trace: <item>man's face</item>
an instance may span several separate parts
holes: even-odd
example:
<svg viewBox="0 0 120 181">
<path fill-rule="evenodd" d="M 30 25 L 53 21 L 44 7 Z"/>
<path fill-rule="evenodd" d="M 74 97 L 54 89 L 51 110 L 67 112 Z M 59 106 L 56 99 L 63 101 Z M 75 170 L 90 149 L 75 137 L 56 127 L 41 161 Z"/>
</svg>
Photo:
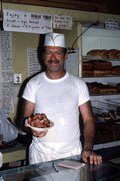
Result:
<svg viewBox="0 0 120 181">
<path fill-rule="evenodd" d="M 47 46 L 46 45 L 44 54 L 43 56 L 45 64 L 47 68 L 48 69 L 53 72 L 59 71 L 64 69 L 64 62 L 67 58 L 67 53 L 65 54 L 64 52 L 64 48 L 60 47 Z"/>
</svg>

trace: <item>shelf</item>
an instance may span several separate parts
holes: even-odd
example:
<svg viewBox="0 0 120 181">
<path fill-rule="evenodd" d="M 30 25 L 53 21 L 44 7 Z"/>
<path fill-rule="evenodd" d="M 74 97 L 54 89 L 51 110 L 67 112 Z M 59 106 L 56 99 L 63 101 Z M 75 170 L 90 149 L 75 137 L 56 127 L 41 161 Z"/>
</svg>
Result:
<svg viewBox="0 0 120 181">
<path fill-rule="evenodd" d="M 100 78 L 104 78 L 102 79 L 107 78 L 111 78 L 111 77 L 115 78 L 120 77 L 120 75 L 106 75 L 108 76 L 104 76 L 94 77 L 83 77 L 84 79 L 87 78 L 85 79 L 91 78 L 89 79 L 94 78 L 98 78 L 96 79 Z"/>
<path fill-rule="evenodd" d="M 103 28 L 90 28 L 82 37 L 82 62 L 84 63 L 92 61 L 92 62 L 96 61 L 97 62 L 103 61 L 104 62 L 111 62 L 112 66 L 110 69 L 111 71 L 114 66 L 120 66 L 120 58 L 114 57 L 118 59 L 107 58 L 109 57 L 105 58 L 99 58 L 88 56 L 87 53 L 92 50 L 109 50 L 113 49 L 120 50 L 120 31 L 117 31 L 107 30 L 102 27 Z M 111 75 L 114 73 L 107 71 L 106 70 L 106 75 L 103 76 L 104 72 L 102 70 L 101 73 L 102 76 L 99 76 L 98 72 L 94 71 L 92 72 L 91 70 L 90 75 L 89 77 L 88 75 L 89 71 L 87 72 L 88 71 L 84 72 L 83 77 L 82 77 L 85 82 L 89 84 L 90 83 L 100 83 L 104 85 L 102 86 L 106 85 L 113 86 L 111 87 L 116 88 L 116 86 L 119 82 L 120 84 L 120 75 Z M 109 91 L 110 93 L 105 94 L 106 91 L 105 91 L 101 94 L 94 94 L 94 92 L 92 91 L 92 87 L 90 87 L 91 89 L 91 93 L 93 92 L 93 94 L 91 94 L 90 95 L 91 101 L 95 101 L 97 100 L 101 101 L 106 102 L 106 100 L 115 99 L 120 99 L 120 92 L 118 92 L 114 90 Z M 89 68 L 96 70 L 95 64 L 92 64 L 92 66 L 90 65 Z M 111 93 L 114 91 L 115 91 L 115 93 Z M 86 66 L 89 65 L 89 64 L 86 64 Z M 100 69 L 99 66 L 98 69 Z M 84 26 L 83 29 L 84 31 Z"/>
<path fill-rule="evenodd" d="M 105 96 L 116 95 L 120 95 L 120 93 L 109 93 L 107 94 L 90 94 L 90 96 Z"/>
<path fill-rule="evenodd" d="M 116 61 L 120 62 L 120 59 L 105 59 L 92 57 L 87 56 L 83 56 L 83 61 L 93 60 L 97 60 L 108 61 Z"/>
</svg>

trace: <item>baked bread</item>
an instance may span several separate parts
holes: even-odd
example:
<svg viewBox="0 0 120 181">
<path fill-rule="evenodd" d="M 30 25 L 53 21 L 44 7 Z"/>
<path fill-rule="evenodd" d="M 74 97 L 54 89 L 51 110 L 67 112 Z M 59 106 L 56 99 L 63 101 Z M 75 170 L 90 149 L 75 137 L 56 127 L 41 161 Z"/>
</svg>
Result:
<svg viewBox="0 0 120 181">
<path fill-rule="evenodd" d="M 110 109 L 109 114 L 114 121 L 116 118 L 116 111 L 112 110 L 111 111 Z"/>
<path fill-rule="evenodd" d="M 115 87 L 109 85 L 105 85 L 101 83 L 93 82 L 89 83 L 87 83 L 90 94 L 106 94 L 117 93 L 118 91 L 119 90 Z"/>
<path fill-rule="evenodd" d="M 93 70 L 93 76 L 95 77 L 99 77 L 111 75 L 111 70 Z"/>
<path fill-rule="evenodd" d="M 105 59 L 120 59 L 120 50 L 114 49 L 107 50 L 105 49 L 92 49 L 94 50 L 89 50 L 91 51 L 87 52 L 87 56 L 93 57 L 95 58 L 99 58 L 102 59 L 100 58 Z"/>
<path fill-rule="evenodd" d="M 87 56 L 94 57 L 96 56 L 94 55 L 98 52 L 96 51 L 100 51 L 96 49 L 97 50 L 89 50 L 91 51 L 87 52 Z"/>
<path fill-rule="evenodd" d="M 120 75 L 120 66 L 113 66 L 111 71 L 112 75 Z"/>
<path fill-rule="evenodd" d="M 102 115 L 104 119 L 105 122 L 112 121 L 113 121 L 113 120 L 109 114 L 110 113 L 104 112 L 103 111 Z"/>
<path fill-rule="evenodd" d="M 93 70 L 83 70 L 82 74 L 84 78 L 85 77 L 93 77 Z"/>
<path fill-rule="evenodd" d="M 111 110 L 107 113 L 108 112 L 103 112 L 102 115 L 104 119 L 104 121 L 107 121 L 105 122 L 110 121 L 114 121 L 116 118 L 116 111 L 112 110 Z"/>
<path fill-rule="evenodd" d="M 92 68 L 92 61 L 88 61 L 86 62 L 82 62 L 82 66 L 83 70 L 91 70 Z"/>
<path fill-rule="evenodd" d="M 92 61 L 93 70 L 94 69 L 101 69 L 105 70 L 112 69 L 112 63 L 108 61 L 96 60 L 94 61 Z"/>
<path fill-rule="evenodd" d="M 108 54 L 106 50 L 95 49 L 97 50 L 92 50 L 87 53 L 87 56 L 98 58 L 106 59 L 110 58 L 108 56 Z"/>
<path fill-rule="evenodd" d="M 97 82 L 93 82 L 89 83 L 87 82 L 88 89 L 90 94 L 97 94 L 98 93 L 98 89 L 97 85 L 98 83 Z"/>
<path fill-rule="evenodd" d="M 120 50 L 116 52 L 117 58 L 120 59 Z"/>
<path fill-rule="evenodd" d="M 120 91 L 120 84 L 119 82 L 116 86 L 116 87 L 119 93 Z"/>
</svg>

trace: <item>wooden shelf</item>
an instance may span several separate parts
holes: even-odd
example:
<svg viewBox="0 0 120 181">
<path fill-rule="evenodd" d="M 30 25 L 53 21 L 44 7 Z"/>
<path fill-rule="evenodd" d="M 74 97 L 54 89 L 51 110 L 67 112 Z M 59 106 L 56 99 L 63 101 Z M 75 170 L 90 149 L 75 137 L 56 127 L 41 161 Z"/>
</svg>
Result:
<svg viewBox="0 0 120 181">
<path fill-rule="evenodd" d="M 61 8 L 72 9 L 86 11 L 98 12 L 102 12 L 105 13 L 105 5 L 96 3 L 88 2 L 77 1 L 77 0 L 76 1 L 72 0 L 68 1 L 60 0 L 38 0 L 40 1 L 36 0 L 1 0 L 1 2 L 13 3 L 24 4 L 34 5 L 43 6 L 52 7 Z"/>
</svg>

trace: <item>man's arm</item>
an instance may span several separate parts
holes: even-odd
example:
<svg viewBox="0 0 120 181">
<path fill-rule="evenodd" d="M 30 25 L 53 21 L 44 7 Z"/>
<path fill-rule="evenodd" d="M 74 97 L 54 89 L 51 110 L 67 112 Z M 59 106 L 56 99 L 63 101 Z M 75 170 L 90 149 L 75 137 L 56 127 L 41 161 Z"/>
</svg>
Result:
<svg viewBox="0 0 120 181">
<path fill-rule="evenodd" d="M 16 122 L 17 127 L 24 132 L 28 133 L 32 133 L 31 132 L 30 128 L 26 127 L 25 127 L 24 123 L 26 118 L 30 117 L 30 115 L 31 117 L 34 111 L 35 104 L 22 98 L 19 103 L 17 115 Z"/>
<path fill-rule="evenodd" d="M 84 127 L 84 149 L 88 149 L 92 150 L 93 148 L 94 137 L 95 131 L 95 125 L 94 118 L 92 114 L 90 103 L 90 101 L 87 102 L 80 106 L 80 111 L 83 119 Z"/>
<path fill-rule="evenodd" d="M 48 131 L 47 130 L 45 131 L 40 132 L 31 130 L 30 128 L 25 125 L 25 120 L 29 117 L 33 115 L 35 106 L 35 103 L 28 101 L 22 98 L 19 104 L 19 106 L 16 120 L 16 124 L 18 128 L 24 132 L 28 133 L 29 134 L 33 134 L 34 136 L 42 138 L 43 137 L 47 134 Z"/>
<path fill-rule="evenodd" d="M 95 133 L 95 123 L 93 115 L 91 109 L 90 101 L 87 101 L 87 102 L 83 104 L 79 107 L 80 109 L 81 114 L 83 119 L 84 126 L 84 130 L 83 135 L 84 133 L 84 149 L 83 147 L 82 157 L 85 162 L 87 162 L 87 158 L 89 157 L 90 158 L 90 162 L 91 164 L 93 163 L 98 164 L 102 162 L 102 161 L 101 157 L 96 155 L 92 150 L 93 150 L 94 137 Z"/>
</svg>

